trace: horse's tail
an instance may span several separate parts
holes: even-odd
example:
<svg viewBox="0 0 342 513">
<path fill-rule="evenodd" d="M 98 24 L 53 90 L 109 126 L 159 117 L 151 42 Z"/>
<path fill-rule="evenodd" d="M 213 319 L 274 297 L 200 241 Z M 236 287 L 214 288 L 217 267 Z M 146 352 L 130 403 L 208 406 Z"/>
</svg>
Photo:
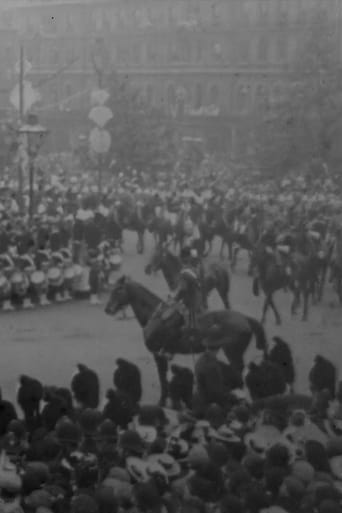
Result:
<svg viewBox="0 0 342 513">
<path fill-rule="evenodd" d="M 248 316 L 246 316 L 247 319 L 251 329 L 256 339 L 256 345 L 257 349 L 264 351 L 264 355 L 266 358 L 268 349 L 267 344 L 267 339 L 265 331 L 263 326 L 260 322 L 253 318 Z"/>
<path fill-rule="evenodd" d="M 252 291 L 253 289 L 253 295 L 257 297 L 259 296 L 259 280 L 256 276 L 253 280 L 253 286 Z"/>
</svg>

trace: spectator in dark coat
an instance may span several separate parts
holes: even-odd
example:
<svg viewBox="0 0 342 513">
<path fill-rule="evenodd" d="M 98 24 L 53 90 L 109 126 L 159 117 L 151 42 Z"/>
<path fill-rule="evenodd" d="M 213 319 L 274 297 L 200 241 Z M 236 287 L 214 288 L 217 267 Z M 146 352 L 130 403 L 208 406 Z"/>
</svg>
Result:
<svg viewBox="0 0 342 513">
<path fill-rule="evenodd" d="M 21 375 L 19 380 L 20 384 L 17 394 L 17 402 L 22 410 L 23 411 L 25 420 L 28 427 L 31 428 L 35 425 L 39 417 L 40 407 L 40 402 L 43 397 L 43 386 L 37 379 L 31 378 L 25 375 Z"/>
<path fill-rule="evenodd" d="M 169 394 L 175 409 L 179 409 L 182 403 L 191 409 L 193 392 L 194 378 L 193 374 L 191 370 L 185 367 L 179 366 L 174 364 L 170 366 L 173 376 L 169 383 Z"/>
<path fill-rule="evenodd" d="M 72 379 L 71 388 L 77 402 L 84 408 L 97 408 L 99 404 L 99 400 L 100 388 L 99 379 L 95 371 L 89 369 L 86 365 L 82 364 L 77 365 L 78 371 Z"/>
<path fill-rule="evenodd" d="M 336 380 L 337 376 L 336 367 L 328 360 L 321 355 L 317 355 L 314 361 L 314 364 L 309 374 L 309 379 L 311 391 L 315 393 L 325 390 L 329 391 L 332 398 L 335 398 Z"/>
<path fill-rule="evenodd" d="M 288 344 L 281 338 L 276 336 L 273 339 L 275 343 L 274 347 L 271 349 L 268 355 L 268 359 L 272 362 L 278 365 L 282 370 L 283 375 L 285 380 L 288 385 L 292 388 L 295 380 L 295 369 L 291 350 Z"/>
<path fill-rule="evenodd" d="M 131 403 L 127 399 L 126 395 L 114 390 L 109 389 L 106 395 L 107 401 L 105 405 L 102 414 L 104 419 L 110 419 L 116 425 L 122 428 L 126 428 L 129 423 L 132 419 L 135 411 Z"/>
<path fill-rule="evenodd" d="M 2 392 L 0 388 L 0 436 L 2 436 L 6 434 L 7 428 L 11 421 L 17 419 L 17 416 L 16 411 L 12 403 L 2 398 Z"/>
<path fill-rule="evenodd" d="M 215 403 L 221 406 L 226 406 L 230 394 L 230 390 L 226 385 L 221 363 L 217 357 L 217 353 L 221 345 L 219 341 L 213 340 L 212 339 L 207 341 L 207 349 L 198 359 L 195 366 L 195 373 L 198 386 L 198 394 L 200 401 L 203 405 L 207 405 Z"/>
<path fill-rule="evenodd" d="M 246 385 L 249 391 L 252 400 L 262 399 L 273 395 L 282 394 L 286 392 L 286 383 L 281 370 L 278 365 L 268 361 L 263 361 L 259 366 L 253 362 L 249 365 L 249 371 L 245 379 Z"/>
<path fill-rule="evenodd" d="M 43 426 L 49 431 L 54 430 L 56 424 L 61 417 L 66 416 L 70 416 L 70 407 L 67 399 L 60 393 L 60 389 L 53 387 L 47 387 L 44 391 L 44 399 L 46 403 L 43 409 L 41 414 Z"/>
<path fill-rule="evenodd" d="M 114 373 L 113 378 L 113 382 L 114 386 L 118 391 L 127 395 L 130 400 L 132 404 L 136 405 L 140 402 L 142 395 L 141 373 L 139 368 L 133 363 L 121 358 L 116 359 L 117 368 Z"/>
</svg>

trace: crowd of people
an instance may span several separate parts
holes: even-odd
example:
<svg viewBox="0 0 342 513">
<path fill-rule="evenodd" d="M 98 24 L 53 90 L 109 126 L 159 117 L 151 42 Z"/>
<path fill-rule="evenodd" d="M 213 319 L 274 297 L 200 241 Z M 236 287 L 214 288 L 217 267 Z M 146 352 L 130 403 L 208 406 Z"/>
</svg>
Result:
<svg viewBox="0 0 342 513">
<path fill-rule="evenodd" d="M 131 362 L 118 357 L 113 375 L 113 388 L 106 391 L 103 404 L 100 379 L 96 371 L 80 363 L 68 386 L 60 387 L 43 384 L 34 377 L 20 376 L 16 407 L 2 397 L 0 403 L 0 511 L 6 513 L 245 513 L 342 513 L 342 385 L 336 382 L 336 371 L 333 364 L 321 356 L 317 357 L 309 374 L 311 396 L 300 395 L 284 388 L 287 382 L 293 385 L 295 370 L 286 341 L 276 339 L 268 361 L 263 363 L 264 368 L 250 367 L 243 383 L 234 382 L 227 365 L 217 358 L 218 347 L 211 345 L 197 361 L 194 371 L 174 364 L 169 382 L 172 409 L 144 403 L 140 369 Z"/>
</svg>

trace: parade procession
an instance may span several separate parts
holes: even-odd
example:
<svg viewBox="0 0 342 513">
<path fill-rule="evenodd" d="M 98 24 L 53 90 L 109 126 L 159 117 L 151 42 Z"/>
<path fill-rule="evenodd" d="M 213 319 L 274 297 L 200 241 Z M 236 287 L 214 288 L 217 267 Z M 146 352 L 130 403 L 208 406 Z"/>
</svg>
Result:
<svg viewBox="0 0 342 513">
<path fill-rule="evenodd" d="M 341 48 L 342 0 L 42 0 L 0 0 L 0 513 L 342 513 L 342 199 Z"/>
</svg>

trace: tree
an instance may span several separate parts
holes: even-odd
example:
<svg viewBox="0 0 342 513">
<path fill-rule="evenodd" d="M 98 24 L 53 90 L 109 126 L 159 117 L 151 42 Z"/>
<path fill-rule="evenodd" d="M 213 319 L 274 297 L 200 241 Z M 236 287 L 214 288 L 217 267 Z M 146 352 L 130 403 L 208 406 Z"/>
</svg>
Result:
<svg viewBox="0 0 342 513">
<path fill-rule="evenodd" d="M 338 42 L 337 35 L 326 16 L 326 12 L 318 8 L 314 13 L 308 29 L 303 31 L 293 63 L 287 77 L 283 94 L 280 98 L 269 98 L 263 115 L 259 118 L 256 128 L 256 154 L 259 166 L 270 169 L 281 174 L 292 169 L 313 168 L 312 163 L 318 162 L 333 166 L 342 160 L 342 153 L 340 149 L 340 138 L 342 134 L 341 116 L 342 112 L 341 81 L 342 73 L 338 52 Z"/>
<path fill-rule="evenodd" d="M 144 172 L 169 171 L 174 167 L 177 153 L 177 134 L 172 123 L 161 110 L 153 107 L 149 104 L 138 89 L 133 87 L 127 79 L 123 79 L 114 73 L 109 80 L 109 88 L 110 98 L 107 104 L 113 112 L 113 118 L 106 128 L 111 132 L 112 142 L 110 158 L 116 162 L 116 167 L 119 171 L 129 168 Z"/>
</svg>

